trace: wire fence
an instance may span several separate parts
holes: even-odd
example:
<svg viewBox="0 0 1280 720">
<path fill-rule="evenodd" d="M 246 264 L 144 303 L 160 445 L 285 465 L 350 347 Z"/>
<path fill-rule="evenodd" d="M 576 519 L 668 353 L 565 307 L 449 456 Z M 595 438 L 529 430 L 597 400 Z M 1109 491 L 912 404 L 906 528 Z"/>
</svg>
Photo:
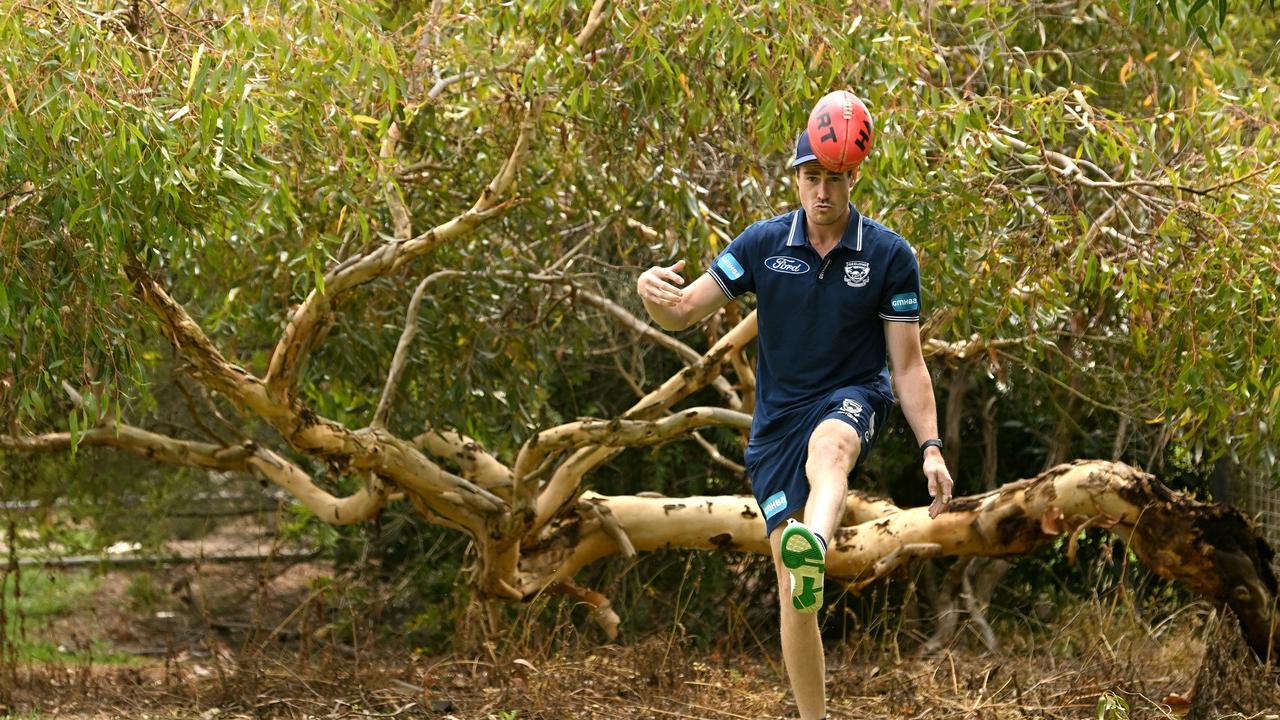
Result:
<svg viewBox="0 0 1280 720">
<path fill-rule="evenodd" d="M 1280 491 L 1270 479 L 1259 475 L 1242 473 L 1237 483 L 1239 493 L 1242 499 L 1241 509 L 1256 522 L 1258 531 L 1272 548 L 1280 548 Z"/>
</svg>

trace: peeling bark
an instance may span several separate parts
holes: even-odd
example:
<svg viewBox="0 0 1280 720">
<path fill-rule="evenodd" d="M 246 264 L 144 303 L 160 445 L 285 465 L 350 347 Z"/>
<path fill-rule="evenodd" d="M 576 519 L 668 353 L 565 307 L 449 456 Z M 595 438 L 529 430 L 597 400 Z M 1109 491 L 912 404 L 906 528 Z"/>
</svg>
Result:
<svg viewBox="0 0 1280 720">
<path fill-rule="evenodd" d="M 1086 525 L 1108 528 L 1126 541 L 1142 562 L 1161 576 L 1181 582 L 1220 606 L 1229 606 L 1240 619 L 1245 637 L 1257 653 L 1274 652 L 1277 584 L 1269 564 L 1272 553 L 1240 512 L 1227 506 L 1205 504 L 1170 491 L 1151 476 L 1124 464 L 1102 461 L 1080 461 L 1055 467 L 1035 478 L 1014 482 L 986 494 L 954 499 L 946 512 L 930 521 L 926 508 L 906 509 L 837 530 L 827 560 L 828 574 L 856 581 L 881 577 L 875 566 L 903 553 L 903 548 L 937 546 L 928 553 L 943 556 L 1006 556 L 1024 554 L 1049 544 L 1061 533 L 1074 533 Z M 608 506 L 638 551 L 677 548 L 742 551 L 768 555 L 763 521 L 752 498 L 737 496 L 674 498 L 627 496 L 606 497 L 587 493 L 584 499 Z M 569 517 L 550 526 L 542 543 L 527 545 L 520 563 L 522 594 L 527 596 L 549 583 L 567 579 L 586 564 L 617 551 L 598 523 Z"/>
</svg>

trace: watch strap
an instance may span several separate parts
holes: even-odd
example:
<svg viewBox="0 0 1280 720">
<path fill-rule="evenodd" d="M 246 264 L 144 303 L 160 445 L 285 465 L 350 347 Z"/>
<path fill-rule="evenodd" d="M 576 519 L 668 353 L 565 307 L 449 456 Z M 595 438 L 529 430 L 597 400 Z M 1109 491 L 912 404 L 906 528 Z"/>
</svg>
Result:
<svg viewBox="0 0 1280 720">
<path fill-rule="evenodd" d="M 943 448 L 943 441 L 938 438 L 932 438 L 923 442 L 920 447 L 922 457 L 929 447 L 936 447 L 941 451 Z"/>
</svg>

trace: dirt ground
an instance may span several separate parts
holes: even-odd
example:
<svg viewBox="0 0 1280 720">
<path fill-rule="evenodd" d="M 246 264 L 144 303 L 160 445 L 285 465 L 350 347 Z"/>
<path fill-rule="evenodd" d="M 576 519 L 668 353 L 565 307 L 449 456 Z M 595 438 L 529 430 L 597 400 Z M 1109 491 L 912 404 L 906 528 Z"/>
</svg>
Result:
<svg viewBox="0 0 1280 720">
<path fill-rule="evenodd" d="M 137 611 L 137 573 L 114 572 L 101 578 L 89 611 L 60 619 L 41 630 L 70 644 L 90 635 L 106 638 L 113 650 L 135 655 L 131 664 L 20 662 L 10 665 L 0 712 L 29 713 L 36 717 L 225 718 L 453 718 L 511 720 L 586 718 L 712 718 L 757 720 L 796 717 L 775 651 L 749 655 L 689 654 L 675 639 L 657 636 L 625 644 L 588 645 L 528 658 L 487 645 L 472 653 L 436 658 L 337 641 L 309 622 L 308 600 L 330 575 L 322 564 L 300 563 L 248 567 L 241 565 L 170 568 L 146 583 L 164 591 L 145 615 Z M 1189 621 L 1187 629 L 1140 641 L 1103 636 L 1068 660 L 1047 648 L 992 654 L 958 649 L 927 658 L 895 657 L 893 648 L 831 649 L 828 679 L 831 718 L 1095 718 L 1099 700 L 1112 693 L 1128 701 L 1132 717 L 1170 718 L 1186 712 L 1177 700 L 1190 692 L 1201 648 Z"/>
<path fill-rule="evenodd" d="M 102 573 L 82 610 L 29 629 L 66 647 L 88 647 L 86 637 L 104 640 L 114 662 L 6 660 L 0 663 L 0 716 L 23 718 L 419 718 L 495 720 L 690 718 L 713 720 L 770 720 L 796 717 L 775 643 L 755 652 L 692 652 L 675 637 L 661 634 L 610 645 L 584 634 L 552 651 L 477 642 L 474 650 L 436 658 L 373 640 L 376 629 L 358 615 L 354 601 L 342 632 L 334 628 L 334 598 L 345 582 L 323 563 L 292 560 L 254 563 L 204 563 Z M 1204 627 L 1213 610 L 1194 605 L 1155 631 L 1137 628 L 1122 612 L 1090 604 L 1064 615 L 1059 636 L 1030 642 L 1009 638 L 1002 653 L 979 652 L 971 641 L 931 657 L 914 657 L 894 643 L 829 646 L 829 715 L 832 720 L 878 719 L 1183 718 L 1204 649 Z M 244 552 L 244 529 L 205 545 L 182 548 L 188 553 L 226 552 L 233 536 Z M 253 546 L 264 552 L 282 549 L 258 537 Z M 1280 720 L 1280 711 L 1234 716 Z"/>
</svg>

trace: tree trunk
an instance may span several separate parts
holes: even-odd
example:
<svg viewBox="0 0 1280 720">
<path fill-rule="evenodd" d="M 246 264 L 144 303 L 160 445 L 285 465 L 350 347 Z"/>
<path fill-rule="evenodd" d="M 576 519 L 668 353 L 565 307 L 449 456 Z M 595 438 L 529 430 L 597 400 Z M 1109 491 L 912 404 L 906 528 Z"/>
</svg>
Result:
<svg viewBox="0 0 1280 720">
<path fill-rule="evenodd" d="M 1228 506 L 1202 503 L 1169 490 L 1153 477 L 1127 465 L 1105 461 L 1076 461 L 980 495 L 955 499 L 946 512 L 931 521 L 925 508 L 898 510 L 836 531 L 827 560 L 828 574 L 850 580 L 856 589 L 882 578 L 911 557 L 1008 556 L 1032 552 L 1067 534 L 1069 552 L 1086 528 L 1106 528 L 1125 540 L 1143 563 L 1163 577 L 1181 582 L 1220 607 L 1230 607 L 1240 619 L 1246 642 L 1263 657 L 1277 649 L 1275 602 L 1278 584 L 1269 563 L 1273 553 L 1240 512 Z M 769 553 L 762 520 L 753 499 L 735 496 L 674 498 L 626 496 L 608 497 L 587 493 L 582 502 L 604 505 L 636 551 L 681 548 Z M 590 562 L 618 551 L 617 537 L 589 515 L 578 513 L 552 524 L 542 542 L 525 547 L 520 566 L 522 592 L 527 598 L 550 582 L 564 581 Z M 862 496 L 851 496 L 850 507 L 868 504 Z"/>
</svg>

